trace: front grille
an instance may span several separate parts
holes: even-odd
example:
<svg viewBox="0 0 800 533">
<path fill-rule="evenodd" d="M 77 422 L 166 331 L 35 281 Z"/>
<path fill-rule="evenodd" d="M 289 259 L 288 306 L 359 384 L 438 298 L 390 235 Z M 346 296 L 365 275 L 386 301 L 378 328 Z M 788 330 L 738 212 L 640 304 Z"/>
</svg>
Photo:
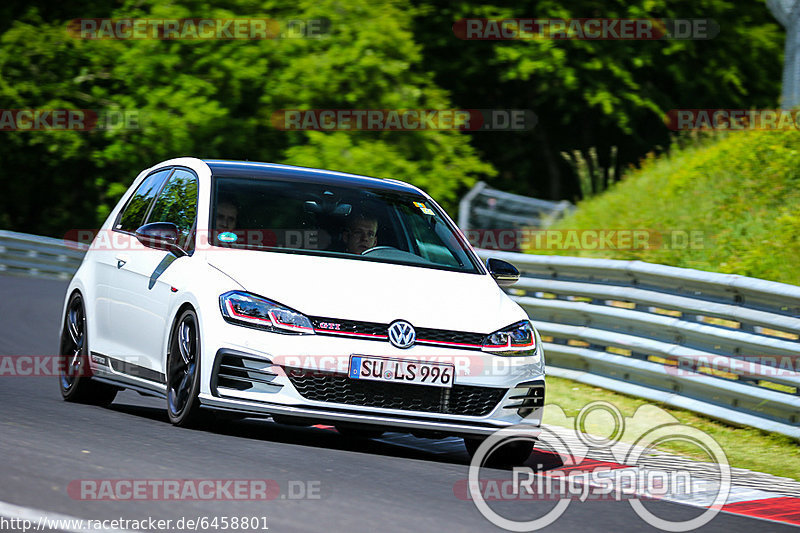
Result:
<svg viewBox="0 0 800 533">
<path fill-rule="evenodd" d="M 470 416 L 484 416 L 490 413 L 506 393 L 508 389 L 459 385 L 454 385 L 451 389 L 436 387 L 351 379 L 346 375 L 287 368 L 286 373 L 301 396 L 309 400 L 389 409 Z"/>
<path fill-rule="evenodd" d="M 324 334 L 361 336 L 378 340 L 386 340 L 388 336 L 388 330 L 389 324 L 318 317 L 311 317 L 311 322 L 317 334 Z M 467 332 L 415 327 L 417 342 L 429 344 L 456 345 L 463 348 L 480 349 L 486 334 Z"/>
<path fill-rule="evenodd" d="M 480 347 L 485 339 L 486 335 L 482 334 L 466 332 L 453 331 L 423 328 L 416 329 L 418 339 L 428 341 L 450 343 L 466 344 Z"/>
</svg>

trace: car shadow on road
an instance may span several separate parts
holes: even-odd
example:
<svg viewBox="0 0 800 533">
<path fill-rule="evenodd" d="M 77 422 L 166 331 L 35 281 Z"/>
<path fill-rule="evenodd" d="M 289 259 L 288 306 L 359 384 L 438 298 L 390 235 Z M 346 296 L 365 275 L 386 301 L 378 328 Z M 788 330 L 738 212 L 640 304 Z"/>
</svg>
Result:
<svg viewBox="0 0 800 533">
<path fill-rule="evenodd" d="M 362 439 L 346 437 L 337 432 L 335 428 L 320 424 L 311 427 L 280 424 L 268 418 L 248 418 L 240 420 L 229 420 L 211 415 L 207 423 L 193 430 L 213 435 L 318 448 L 326 448 L 350 452 L 462 465 L 469 465 L 470 458 L 460 438 L 431 439 L 415 437 L 409 434 L 388 432 L 378 439 Z M 164 408 L 127 403 L 115 402 L 108 409 L 126 414 L 169 424 L 169 420 Z M 535 451 L 525 464 L 537 470 L 549 470 L 563 466 L 557 455 L 546 451 Z"/>
</svg>

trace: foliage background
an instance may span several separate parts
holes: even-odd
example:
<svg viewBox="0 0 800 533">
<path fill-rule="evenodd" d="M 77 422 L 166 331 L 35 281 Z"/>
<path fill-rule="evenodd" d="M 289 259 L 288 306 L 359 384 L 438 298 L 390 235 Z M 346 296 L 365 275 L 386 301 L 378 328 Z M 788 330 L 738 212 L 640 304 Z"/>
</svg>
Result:
<svg viewBox="0 0 800 533">
<path fill-rule="evenodd" d="M 607 168 L 635 165 L 648 153 L 664 153 L 673 141 L 661 118 L 671 108 L 734 107 L 775 107 L 780 89 L 783 33 L 762 1 L 691 0 L 523 1 L 507 7 L 471 1 L 419 0 L 297 0 L 176 0 L 167 4 L 156 0 L 10 0 L 0 5 L 0 109 L 41 109 L 64 108 L 137 110 L 146 120 L 142 129 L 86 132 L 0 132 L 0 227 L 61 237 L 68 229 L 96 227 L 139 171 L 163 159 L 184 155 L 283 162 L 403 179 L 425 188 L 452 211 L 458 198 L 479 178 L 501 189 L 539 197 L 576 200 L 582 196 L 578 180 L 560 153 L 595 150 L 608 183 Z M 271 127 L 270 118 L 274 110 L 309 108 L 531 108 L 539 117 L 537 128 L 528 132 L 468 133 L 446 132 L 283 132 Z M 451 25 L 461 17 L 711 17 L 721 26 L 719 37 L 708 41 L 461 41 L 454 36 Z M 266 17 L 281 20 L 327 17 L 331 31 L 324 38 L 253 41 L 143 41 L 79 40 L 66 34 L 67 20 L 94 17 L 178 18 L 183 17 Z M 610 160 L 611 147 L 618 147 L 618 158 Z"/>
<path fill-rule="evenodd" d="M 529 250 L 533 253 L 640 260 L 682 267 L 731 273 L 800 285 L 800 272 L 796 267 L 800 262 L 800 172 L 796 163 L 800 154 L 800 133 L 796 131 L 756 131 L 735 133 L 698 140 L 683 147 L 675 145 L 668 156 L 648 158 L 639 169 L 631 173 L 606 193 L 583 202 L 572 215 L 558 222 L 552 229 L 646 229 L 667 234 L 672 231 L 698 232 L 702 239 L 695 239 L 694 246 L 662 247 L 628 250 Z"/>
</svg>

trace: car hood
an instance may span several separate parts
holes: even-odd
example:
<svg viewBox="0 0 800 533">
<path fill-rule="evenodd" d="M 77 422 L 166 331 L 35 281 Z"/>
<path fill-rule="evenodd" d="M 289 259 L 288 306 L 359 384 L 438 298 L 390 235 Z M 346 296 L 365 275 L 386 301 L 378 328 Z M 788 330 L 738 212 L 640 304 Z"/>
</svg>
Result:
<svg viewBox="0 0 800 533">
<path fill-rule="evenodd" d="M 232 250 L 206 256 L 208 263 L 228 275 L 248 291 L 272 300 L 311 316 L 385 323 L 403 319 L 418 327 L 489 333 L 525 318 L 525 312 L 504 293 L 490 276 L 350 259 L 332 258 L 297 254 L 240 250 Z"/>
</svg>

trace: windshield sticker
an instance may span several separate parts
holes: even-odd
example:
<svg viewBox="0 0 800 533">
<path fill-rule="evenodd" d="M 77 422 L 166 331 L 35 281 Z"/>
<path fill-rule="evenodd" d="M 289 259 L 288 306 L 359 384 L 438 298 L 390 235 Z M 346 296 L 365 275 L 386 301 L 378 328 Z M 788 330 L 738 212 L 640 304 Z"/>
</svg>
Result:
<svg viewBox="0 0 800 533">
<path fill-rule="evenodd" d="M 235 233 L 231 232 L 224 232 L 218 235 L 218 240 L 221 242 L 228 243 L 232 243 L 236 241 L 238 237 Z"/>
<path fill-rule="evenodd" d="M 420 209 L 423 213 L 424 214 L 432 216 L 436 216 L 435 215 L 434 211 L 428 208 L 424 203 L 418 202 L 413 202 L 416 207 Z"/>
</svg>

